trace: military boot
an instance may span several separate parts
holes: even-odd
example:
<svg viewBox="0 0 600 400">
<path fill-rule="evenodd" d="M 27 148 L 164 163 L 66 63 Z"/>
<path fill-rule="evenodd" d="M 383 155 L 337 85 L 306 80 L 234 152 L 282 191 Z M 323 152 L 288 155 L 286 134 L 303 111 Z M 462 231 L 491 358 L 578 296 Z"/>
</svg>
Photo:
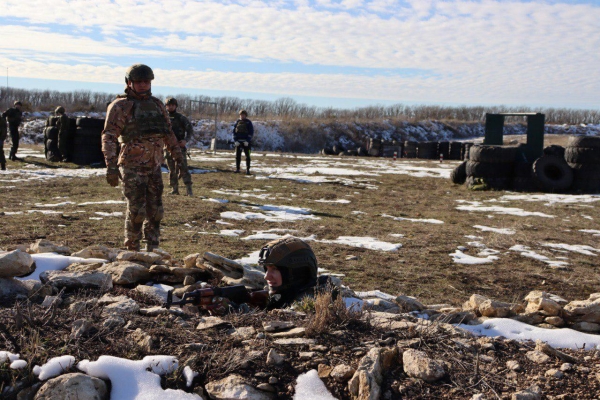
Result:
<svg viewBox="0 0 600 400">
<path fill-rule="evenodd" d="M 251 175 L 250 170 L 250 168 L 247 168 L 246 173 L 246 175 Z"/>
<path fill-rule="evenodd" d="M 1 163 L 0 165 L 1 169 L 0 167 L 1 170 L 6 170 L 6 163 Z"/>
<path fill-rule="evenodd" d="M 159 244 L 156 242 L 147 242 L 145 251 L 148 252 L 153 252 L 153 250 L 159 247 Z"/>
<path fill-rule="evenodd" d="M 179 185 L 176 185 L 172 187 L 172 191 L 168 194 L 175 195 L 179 195 L 178 186 Z"/>
<path fill-rule="evenodd" d="M 192 186 L 193 185 L 189 184 L 187 185 L 186 186 L 186 195 L 192 197 L 193 195 Z"/>
</svg>

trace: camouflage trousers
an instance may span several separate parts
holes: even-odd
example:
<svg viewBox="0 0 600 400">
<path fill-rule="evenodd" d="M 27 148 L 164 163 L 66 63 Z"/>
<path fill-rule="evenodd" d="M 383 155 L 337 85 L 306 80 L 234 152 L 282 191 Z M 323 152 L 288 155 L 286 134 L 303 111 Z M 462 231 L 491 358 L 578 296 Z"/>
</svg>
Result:
<svg viewBox="0 0 600 400">
<path fill-rule="evenodd" d="M 177 171 L 175 171 L 175 162 L 169 153 L 165 151 L 165 158 L 167 162 L 168 168 L 170 172 L 169 175 L 169 183 L 170 187 L 178 186 L 178 180 Z M 191 175 L 187 168 L 187 148 L 180 148 L 183 156 L 183 163 L 182 167 L 185 167 L 185 171 L 183 174 L 182 179 L 185 185 L 192 185 L 192 180 Z"/>
<path fill-rule="evenodd" d="M 131 250 L 139 250 L 142 237 L 142 229 L 144 240 L 149 245 L 158 246 L 160 234 L 160 222 L 163 218 L 164 212 L 162 200 L 163 186 L 162 175 L 160 166 L 153 169 L 144 169 L 120 167 L 122 178 L 123 193 L 127 200 L 127 211 L 125 221 L 125 246 Z"/>
<path fill-rule="evenodd" d="M 16 157 L 17 151 L 18 151 L 19 143 L 20 136 L 19 135 L 18 126 L 12 125 L 9 124 L 9 129 L 12 145 L 10 153 L 10 158 Z"/>
</svg>

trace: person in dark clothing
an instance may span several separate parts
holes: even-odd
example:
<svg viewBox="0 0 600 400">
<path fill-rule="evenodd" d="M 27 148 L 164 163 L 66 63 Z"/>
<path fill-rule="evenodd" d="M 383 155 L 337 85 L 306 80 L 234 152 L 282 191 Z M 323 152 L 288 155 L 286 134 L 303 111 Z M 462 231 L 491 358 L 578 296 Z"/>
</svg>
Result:
<svg viewBox="0 0 600 400">
<path fill-rule="evenodd" d="M 3 146 L 8 134 L 7 123 L 5 117 L 0 117 L 0 169 L 2 170 L 6 170 L 6 161 Z"/>
<path fill-rule="evenodd" d="M 246 110 L 241 110 L 239 113 L 240 118 L 235 122 L 233 129 L 233 139 L 236 152 L 236 173 L 240 172 L 241 157 L 242 151 L 245 153 L 246 161 L 246 175 L 250 175 L 250 166 L 251 160 L 250 156 L 251 150 L 252 138 L 254 133 L 254 129 L 251 121 L 247 117 L 248 114 Z"/>
<path fill-rule="evenodd" d="M 2 117 L 7 120 L 11 138 L 12 144 L 9 159 L 13 161 L 21 160 L 16 157 L 19 144 L 19 133 L 18 129 L 22 121 L 22 110 L 21 112 L 22 103 L 19 101 L 15 101 L 13 106 L 2 113 Z"/>
<path fill-rule="evenodd" d="M 73 144 L 73 139 L 71 136 L 69 126 L 70 128 L 70 121 L 68 117 L 65 113 L 64 107 L 60 106 L 55 109 L 55 114 L 58 118 L 56 125 L 58 132 L 58 148 L 62 157 L 62 161 L 67 162 L 71 162 L 72 156 L 71 151 Z"/>
<path fill-rule="evenodd" d="M 193 135 L 193 127 L 188 118 L 177 111 L 178 103 L 176 99 L 172 97 L 168 97 L 165 101 L 165 105 L 169 115 L 172 129 L 178 141 L 183 157 L 183 164 L 185 172 L 182 172 L 182 179 L 186 187 L 186 195 L 193 196 L 192 185 L 192 179 L 187 166 L 187 150 L 186 145 Z M 170 173 L 170 186 L 173 188 L 170 194 L 179 195 L 178 184 L 179 178 L 175 166 L 175 162 L 168 152 L 165 152 L 165 157 Z"/>
</svg>

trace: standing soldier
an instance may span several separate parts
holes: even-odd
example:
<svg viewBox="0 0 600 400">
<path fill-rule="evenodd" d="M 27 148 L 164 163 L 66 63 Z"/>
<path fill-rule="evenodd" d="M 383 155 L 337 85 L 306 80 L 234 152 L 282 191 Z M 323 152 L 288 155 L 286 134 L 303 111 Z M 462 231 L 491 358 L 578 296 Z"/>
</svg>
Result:
<svg viewBox="0 0 600 400">
<path fill-rule="evenodd" d="M 0 169 L 2 170 L 6 170 L 6 161 L 3 147 L 5 141 L 7 137 L 7 124 L 6 120 L 4 116 L 0 116 Z"/>
<path fill-rule="evenodd" d="M 21 112 L 22 103 L 19 101 L 15 101 L 13 107 L 6 110 L 2 115 L 2 117 L 5 117 L 8 122 L 9 129 L 12 143 L 9 159 L 13 161 L 21 160 L 16 157 L 19 144 L 19 133 L 18 129 L 22 121 L 22 110 Z"/>
<path fill-rule="evenodd" d="M 241 155 L 243 149 L 246 159 L 246 175 L 250 175 L 250 165 L 251 161 L 250 157 L 251 147 L 251 143 L 254 132 L 252 122 L 247 117 L 248 114 L 246 110 L 241 110 L 239 113 L 240 118 L 236 122 L 233 128 L 233 139 L 236 151 L 236 173 L 240 173 Z"/>
<path fill-rule="evenodd" d="M 168 97 L 165 101 L 166 107 L 169 114 L 172 129 L 178 141 L 182 153 L 183 159 L 182 178 L 186 188 L 186 195 L 191 196 L 193 195 L 192 188 L 192 179 L 187 167 L 187 152 L 186 145 L 193 133 L 193 128 L 187 117 L 177 112 L 178 103 L 176 99 L 172 97 Z M 172 190 L 169 194 L 177 195 L 179 194 L 178 187 L 178 178 L 173 159 L 166 151 L 165 155 L 170 173 L 170 185 Z"/>
<path fill-rule="evenodd" d="M 152 69 L 144 64 L 134 64 L 126 70 L 125 78 L 126 86 L 124 95 L 120 95 L 108 106 L 106 122 L 102 137 L 102 148 L 107 166 L 107 182 L 115 188 L 121 179 L 123 183 L 123 193 L 127 199 L 127 213 L 125 221 L 125 246 L 130 250 L 139 251 L 142 237 L 142 229 L 147 252 L 159 246 L 160 224 L 164 212 L 162 203 L 163 183 L 161 173 L 161 165 L 164 161 L 163 148 L 168 150 L 175 162 L 175 170 L 183 169 L 183 159 L 179 144 L 171 128 L 169 116 L 162 102 L 151 94 L 151 81 L 155 78 Z M 117 156 L 118 141 L 121 145 L 120 152 Z"/>
<path fill-rule="evenodd" d="M 58 118 L 56 125 L 58 132 L 58 146 L 60 153 L 62 157 L 62 161 L 66 162 L 70 162 L 72 158 L 71 149 L 73 145 L 69 130 L 70 126 L 70 121 L 68 117 L 65 113 L 65 110 L 63 106 L 58 106 L 55 111 L 55 114 Z"/>
</svg>

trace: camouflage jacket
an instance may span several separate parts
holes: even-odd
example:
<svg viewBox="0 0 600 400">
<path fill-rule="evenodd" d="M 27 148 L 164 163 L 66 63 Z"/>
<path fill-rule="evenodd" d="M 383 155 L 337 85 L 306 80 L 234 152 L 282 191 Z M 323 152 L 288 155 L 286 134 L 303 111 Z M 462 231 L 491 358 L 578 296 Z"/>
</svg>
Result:
<svg viewBox="0 0 600 400">
<path fill-rule="evenodd" d="M 167 149 L 175 161 L 179 163 L 183 163 L 183 157 L 176 138 L 171 128 L 170 118 L 163 104 L 158 98 L 148 95 L 141 97 L 126 88 L 126 95 L 118 96 L 108 107 L 105 125 L 102 136 L 102 148 L 107 167 L 121 166 L 130 168 L 147 170 L 156 168 L 164 162 L 163 149 Z M 136 137 L 125 143 L 121 143 L 121 152 L 117 155 L 118 142 L 125 125 L 133 121 L 133 107 L 136 100 L 153 102 L 158 106 L 167 122 L 170 131 L 167 135 L 148 137 Z"/>
<path fill-rule="evenodd" d="M 182 114 L 177 112 L 169 113 L 169 115 L 173 131 L 180 142 L 182 140 L 189 141 L 193 133 L 193 129 L 192 125 L 187 117 Z"/>
<path fill-rule="evenodd" d="M 22 111 L 14 107 L 12 107 L 8 109 L 2 114 L 2 117 L 5 117 L 9 124 L 9 125 L 14 126 L 18 126 L 21 124 L 22 120 Z"/>
</svg>

